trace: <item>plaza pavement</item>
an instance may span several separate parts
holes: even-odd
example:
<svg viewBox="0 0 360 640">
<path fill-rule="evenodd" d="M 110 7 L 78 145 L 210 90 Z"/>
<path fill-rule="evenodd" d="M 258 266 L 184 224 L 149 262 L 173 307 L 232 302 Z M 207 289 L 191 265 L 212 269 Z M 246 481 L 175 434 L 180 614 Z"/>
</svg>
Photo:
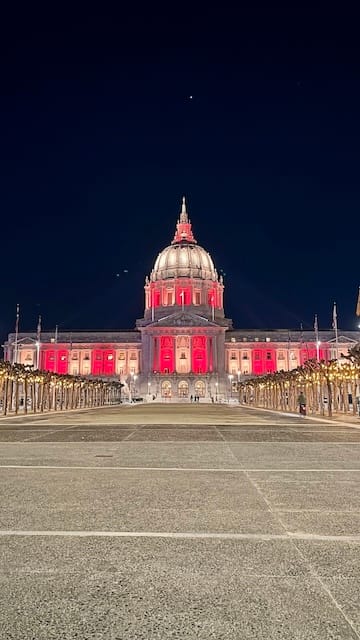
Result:
<svg viewBox="0 0 360 640">
<path fill-rule="evenodd" d="M 196 404 L 154 404 L 110 407 L 105 409 L 2 419 L 0 425 L 0 637 L 9 640 L 89 639 L 94 640 L 209 639 L 360 639 L 360 431 L 353 424 L 284 415 L 232 406 Z"/>
</svg>

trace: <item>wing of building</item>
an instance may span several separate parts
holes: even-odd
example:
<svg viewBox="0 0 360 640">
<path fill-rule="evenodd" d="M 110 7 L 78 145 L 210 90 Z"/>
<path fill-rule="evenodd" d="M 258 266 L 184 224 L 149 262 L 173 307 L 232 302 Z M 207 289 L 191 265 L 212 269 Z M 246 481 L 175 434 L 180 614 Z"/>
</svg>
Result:
<svg viewBox="0 0 360 640">
<path fill-rule="evenodd" d="M 216 400 L 231 393 L 234 383 L 249 376 L 296 368 L 310 358 L 330 359 L 337 358 L 360 339 L 359 331 L 339 332 L 336 339 L 333 332 L 273 330 L 233 330 L 231 319 L 225 318 L 223 301 L 224 285 L 222 276 L 218 274 L 210 254 L 198 244 L 194 237 L 184 198 L 172 243 L 160 252 L 155 261 L 154 268 L 145 280 L 145 308 L 143 318 L 137 320 L 135 330 L 128 332 L 60 332 L 56 335 L 48 333 L 10 333 L 4 347 L 5 359 L 49 371 L 96 377 L 113 377 L 124 382 L 128 394 L 152 398 L 187 398 L 191 396 L 207 397 Z"/>
</svg>

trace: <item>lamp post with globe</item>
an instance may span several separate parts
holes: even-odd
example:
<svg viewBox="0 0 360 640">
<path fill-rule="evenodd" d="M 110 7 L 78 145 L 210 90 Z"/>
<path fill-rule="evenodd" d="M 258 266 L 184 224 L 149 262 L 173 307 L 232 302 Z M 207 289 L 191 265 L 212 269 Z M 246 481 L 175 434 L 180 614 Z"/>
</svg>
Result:
<svg viewBox="0 0 360 640">
<path fill-rule="evenodd" d="M 229 402 L 231 398 L 232 400 L 232 381 L 234 376 L 231 374 L 229 374 L 228 379 L 229 379 L 230 391 Z"/>
</svg>

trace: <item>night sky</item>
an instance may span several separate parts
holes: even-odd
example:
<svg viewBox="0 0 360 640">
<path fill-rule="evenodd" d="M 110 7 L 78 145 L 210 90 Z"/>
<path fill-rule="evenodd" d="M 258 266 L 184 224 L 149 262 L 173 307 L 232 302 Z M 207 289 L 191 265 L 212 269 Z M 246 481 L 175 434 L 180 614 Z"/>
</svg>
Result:
<svg viewBox="0 0 360 640">
<path fill-rule="evenodd" d="M 225 311 L 238 328 L 310 328 L 317 312 L 320 329 L 331 327 L 333 301 L 337 302 L 339 328 L 356 329 L 355 307 L 359 283 L 360 139 L 360 78 L 358 24 L 356 16 L 302 9 L 259 9 L 250 12 L 222 7 L 197 12 L 178 5 L 162 12 L 149 2 L 146 10 L 134 2 L 134 10 L 68 12 L 30 8 L 2 15 L 0 46 L 1 82 L 1 297 L 0 328 L 1 338 L 14 329 L 16 304 L 20 304 L 20 331 L 35 330 L 40 312 L 43 329 L 131 329 L 143 312 L 143 283 L 159 251 L 171 242 L 182 197 L 185 193 L 196 239 L 211 253 L 217 269 L 225 274 Z"/>
</svg>

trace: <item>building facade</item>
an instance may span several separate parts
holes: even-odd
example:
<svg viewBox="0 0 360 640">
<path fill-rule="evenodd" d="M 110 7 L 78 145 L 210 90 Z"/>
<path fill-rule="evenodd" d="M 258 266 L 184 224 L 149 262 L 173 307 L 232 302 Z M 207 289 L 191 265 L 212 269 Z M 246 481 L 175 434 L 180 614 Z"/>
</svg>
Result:
<svg viewBox="0 0 360 640">
<path fill-rule="evenodd" d="M 4 346 L 5 359 L 45 370 L 66 374 L 120 379 L 124 384 L 124 392 L 130 397 L 145 397 L 149 400 L 160 399 L 185 399 L 194 396 L 217 400 L 228 398 L 234 393 L 237 382 L 249 376 L 296 368 L 310 358 L 329 360 L 347 353 L 349 348 L 360 340 L 360 331 L 338 332 L 337 339 L 332 331 L 321 331 L 316 336 L 314 331 L 256 330 L 235 330 L 224 312 L 224 284 L 222 276 L 218 274 L 210 255 L 195 239 L 184 198 L 173 240 L 157 257 L 152 271 L 145 279 L 145 305 L 143 318 L 137 320 L 135 330 L 128 332 L 90 332 L 28 333 L 10 334 Z"/>
</svg>

